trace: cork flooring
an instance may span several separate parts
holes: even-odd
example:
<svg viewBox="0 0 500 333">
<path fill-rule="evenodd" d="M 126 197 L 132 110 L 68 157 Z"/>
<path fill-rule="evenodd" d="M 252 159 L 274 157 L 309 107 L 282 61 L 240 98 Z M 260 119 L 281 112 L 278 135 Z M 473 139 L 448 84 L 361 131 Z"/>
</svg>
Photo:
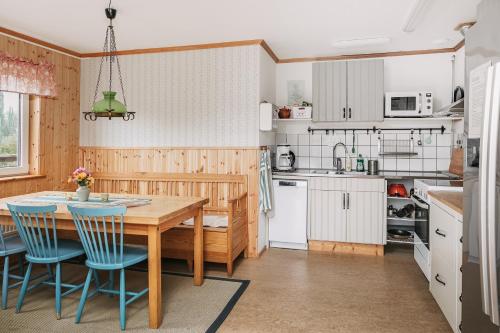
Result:
<svg viewBox="0 0 500 333">
<path fill-rule="evenodd" d="M 251 279 L 250 285 L 221 327 L 219 332 L 403 332 L 452 332 L 447 322 L 428 289 L 428 282 L 420 271 L 413 258 L 413 249 L 402 247 L 388 247 L 384 257 L 321 254 L 302 251 L 271 249 L 264 253 L 260 259 L 239 260 L 235 269 L 234 278 Z M 207 265 L 207 274 L 225 276 L 221 266 Z"/>
</svg>

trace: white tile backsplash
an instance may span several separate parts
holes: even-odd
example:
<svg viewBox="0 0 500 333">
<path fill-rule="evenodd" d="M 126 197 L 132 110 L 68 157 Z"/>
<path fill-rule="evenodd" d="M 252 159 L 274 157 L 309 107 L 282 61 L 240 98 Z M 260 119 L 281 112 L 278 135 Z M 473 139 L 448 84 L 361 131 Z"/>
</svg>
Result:
<svg viewBox="0 0 500 333">
<path fill-rule="evenodd" d="M 437 150 L 436 147 L 425 146 L 423 152 L 423 157 L 426 159 L 436 159 Z"/>
<path fill-rule="evenodd" d="M 437 170 L 440 171 L 449 171 L 450 159 L 444 159 L 438 158 L 437 161 Z"/>
<path fill-rule="evenodd" d="M 305 157 L 309 157 L 310 155 L 310 146 L 306 145 L 308 146 L 298 146 L 299 148 L 299 152 L 298 156 Z"/>
<path fill-rule="evenodd" d="M 447 147 L 437 147 L 437 158 L 440 159 L 449 159 L 451 156 L 451 147 L 449 146 Z"/>
<path fill-rule="evenodd" d="M 318 134 L 315 134 L 310 136 L 310 145 L 321 145 L 321 139 L 322 135 Z"/>
<path fill-rule="evenodd" d="M 310 144 L 309 135 L 307 134 L 300 134 L 302 135 L 298 135 L 298 144 L 301 145 L 308 145 Z"/>
<path fill-rule="evenodd" d="M 321 169 L 321 159 L 322 158 L 312 157 L 310 159 L 310 168 L 317 169 Z"/>
<path fill-rule="evenodd" d="M 311 145 L 310 148 L 310 157 L 321 157 L 321 147 L 323 147 L 319 145 L 315 146 Z"/>
<path fill-rule="evenodd" d="M 298 135 L 296 134 L 287 134 L 287 140 L 286 138 L 287 144 L 292 145 L 298 145 Z"/>
<path fill-rule="evenodd" d="M 441 171 L 448 170 L 450 160 L 453 136 L 452 134 L 414 134 L 414 152 L 418 154 L 414 156 L 379 156 L 378 147 L 378 133 L 356 133 L 354 148 L 356 153 L 352 153 L 352 132 L 344 134 L 343 130 L 338 130 L 333 134 L 292 134 L 276 133 L 276 144 L 289 144 L 296 155 L 296 168 L 312 168 L 333 169 L 333 147 L 340 142 L 346 144 L 347 150 L 353 161 L 352 165 L 355 166 L 357 156 L 361 154 L 365 160 L 365 165 L 367 159 L 379 159 L 379 170 L 398 171 Z M 392 131 L 380 134 L 381 140 L 411 140 L 411 134 Z M 343 165 L 345 165 L 345 149 L 340 146 L 337 150 L 337 157 L 342 158 Z M 422 145 L 417 144 L 421 138 Z"/>
<path fill-rule="evenodd" d="M 437 171 L 437 164 L 436 159 L 424 159 L 423 162 L 423 171 Z"/>
</svg>

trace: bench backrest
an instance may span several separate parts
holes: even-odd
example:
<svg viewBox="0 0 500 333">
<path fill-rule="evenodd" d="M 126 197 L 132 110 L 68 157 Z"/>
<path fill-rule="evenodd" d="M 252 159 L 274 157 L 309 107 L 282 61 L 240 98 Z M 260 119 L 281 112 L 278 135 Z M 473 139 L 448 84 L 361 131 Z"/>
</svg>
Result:
<svg viewBox="0 0 500 333">
<path fill-rule="evenodd" d="M 95 178 L 94 191 L 98 192 L 119 193 L 150 195 L 189 196 L 209 198 L 209 202 L 205 207 L 206 210 L 216 210 L 227 207 L 227 200 L 248 192 L 247 180 L 247 176 L 241 175 L 178 173 L 138 172 L 131 173 L 93 173 L 93 177 Z"/>
</svg>

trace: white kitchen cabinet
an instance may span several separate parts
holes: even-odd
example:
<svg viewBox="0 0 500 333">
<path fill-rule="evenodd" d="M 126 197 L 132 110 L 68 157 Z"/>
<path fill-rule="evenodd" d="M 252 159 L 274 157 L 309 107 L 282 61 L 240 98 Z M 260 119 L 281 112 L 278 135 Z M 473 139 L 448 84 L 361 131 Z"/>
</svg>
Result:
<svg viewBox="0 0 500 333">
<path fill-rule="evenodd" d="M 344 241 L 346 233 L 346 210 L 342 208 L 345 192 L 336 191 L 310 190 L 309 194 L 310 206 L 310 228 L 309 239 L 328 241 Z"/>
<path fill-rule="evenodd" d="M 385 223 L 381 222 L 386 220 L 385 217 L 386 206 L 384 200 L 385 194 L 380 192 L 348 192 L 347 218 L 347 237 L 346 241 L 350 243 L 373 244 L 384 244 L 385 234 L 384 229 Z"/>
<path fill-rule="evenodd" d="M 345 61 L 323 62 L 313 63 L 313 120 L 318 121 L 384 121 L 384 62 L 381 58 L 372 60 Z"/>
<path fill-rule="evenodd" d="M 349 61 L 347 64 L 347 82 L 348 86 L 347 103 L 347 121 L 384 121 L 384 61 L 380 59 L 375 60 L 355 61 Z"/>
<path fill-rule="evenodd" d="M 308 239 L 313 240 L 370 244 L 385 244 L 385 231 L 386 227 L 385 208 L 385 180 L 380 179 L 319 177 L 312 177 L 309 183 L 309 230 Z"/>
<path fill-rule="evenodd" d="M 461 304 L 460 300 L 461 290 L 461 271 L 460 273 L 462 246 L 460 240 L 462 236 L 462 224 L 457 218 L 446 211 L 435 203 L 431 203 L 430 208 L 430 233 L 431 255 L 431 273 L 430 290 L 435 299 L 452 328 L 456 332 L 460 332 L 458 327 L 461 320 Z"/>
<path fill-rule="evenodd" d="M 344 61 L 338 61 L 334 62 L 321 62 L 313 64 L 313 107 L 313 121 L 345 121 L 347 113 L 347 63 Z"/>
</svg>

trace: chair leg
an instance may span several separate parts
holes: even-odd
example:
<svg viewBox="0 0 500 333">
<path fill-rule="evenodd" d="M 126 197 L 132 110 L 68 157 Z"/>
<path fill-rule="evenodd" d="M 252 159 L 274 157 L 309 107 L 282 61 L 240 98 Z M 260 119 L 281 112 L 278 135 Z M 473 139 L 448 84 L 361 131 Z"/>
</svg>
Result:
<svg viewBox="0 0 500 333">
<path fill-rule="evenodd" d="M 24 274 L 24 253 L 20 253 L 18 257 L 18 262 L 19 276 L 23 276 Z"/>
<path fill-rule="evenodd" d="M 227 264 L 227 274 L 230 278 L 232 276 L 233 272 L 233 262 L 231 261 L 230 260 Z"/>
<path fill-rule="evenodd" d="M 114 271 L 112 270 L 109 271 L 109 276 L 108 287 L 110 290 L 114 290 Z M 111 298 L 114 296 L 112 295 L 114 294 L 110 293 L 107 295 Z"/>
<path fill-rule="evenodd" d="M 121 330 L 125 330 L 126 324 L 126 320 L 125 305 L 126 301 L 125 286 L 125 270 L 121 268 L 120 273 L 120 324 Z"/>
<path fill-rule="evenodd" d="M 93 270 L 94 269 L 89 269 L 86 279 L 84 287 L 82 293 L 79 305 L 76 316 L 75 323 L 80 323 L 81 318 L 86 301 L 91 280 L 92 280 Z"/>
<path fill-rule="evenodd" d="M 93 270 L 94 280 L 95 278 L 96 288 L 98 292 L 101 286 L 100 281 L 97 270 Z"/>
<path fill-rule="evenodd" d="M 55 285 L 56 291 L 56 302 L 55 306 L 56 310 L 56 318 L 59 320 L 61 317 L 61 265 L 59 261 L 56 265 L 56 287 Z"/>
<path fill-rule="evenodd" d="M 22 285 L 18 298 L 16 308 L 16 313 L 19 313 L 21 309 L 24 299 L 26 293 L 30 278 L 32 268 L 32 264 L 30 261 L 22 284 Z"/>
<path fill-rule="evenodd" d="M 6 309 L 7 305 L 8 288 L 9 276 L 9 256 L 5 256 L 4 259 L 3 279 L 2 280 L 2 301 L 1 305 L 2 309 Z"/>
<path fill-rule="evenodd" d="M 51 266 L 50 264 L 46 264 L 48 274 L 48 278 L 52 281 L 54 281 L 54 278 Z"/>
</svg>

